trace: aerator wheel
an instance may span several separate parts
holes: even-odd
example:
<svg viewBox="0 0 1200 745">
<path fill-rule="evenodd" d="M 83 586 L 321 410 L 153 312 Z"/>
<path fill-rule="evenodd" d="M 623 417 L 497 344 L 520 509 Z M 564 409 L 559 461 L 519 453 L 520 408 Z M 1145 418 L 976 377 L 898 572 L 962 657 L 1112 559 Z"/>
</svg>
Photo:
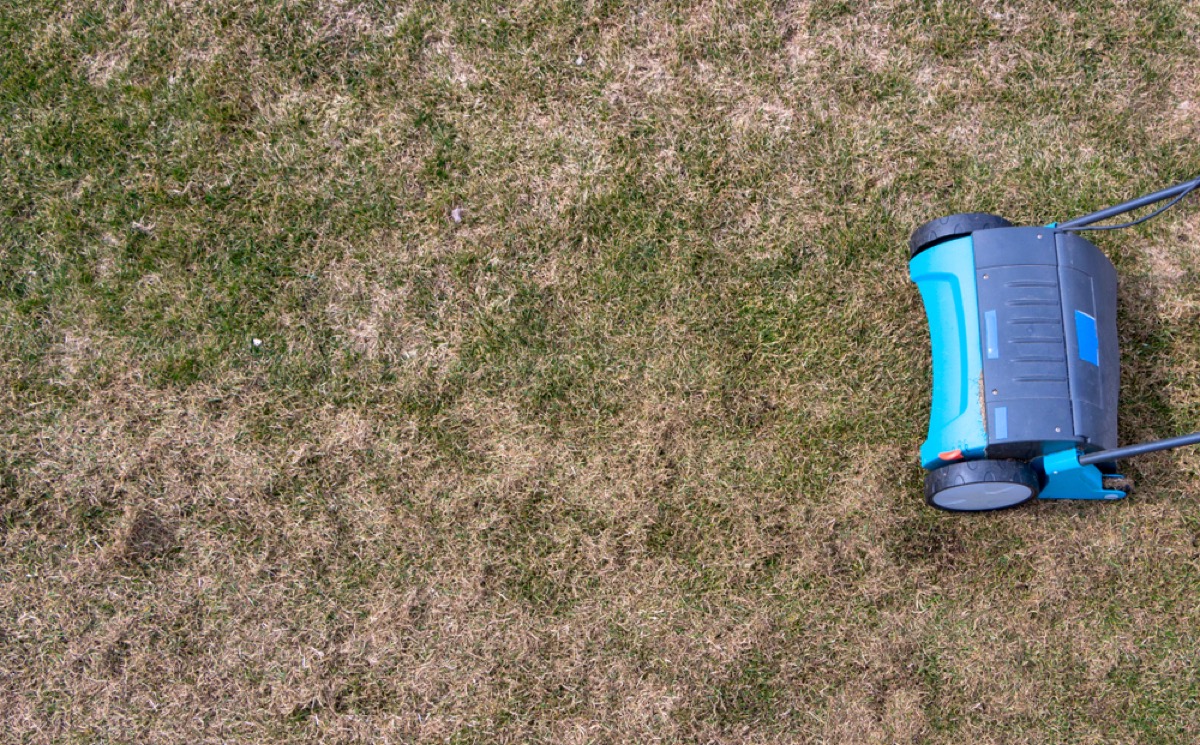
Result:
<svg viewBox="0 0 1200 745">
<path fill-rule="evenodd" d="M 963 236 L 976 231 L 995 228 L 1012 227 L 1012 223 L 1001 217 L 987 213 L 960 213 L 932 220 L 918 227 L 910 236 L 910 259 L 926 249 L 944 241 Z"/>
<path fill-rule="evenodd" d="M 1021 504 L 1036 497 L 1040 488 L 1037 474 L 1029 464 L 1013 461 L 979 460 L 954 463 L 937 469 L 927 474 L 925 480 L 925 493 L 927 504 L 946 511 L 986 511 L 1003 509 Z"/>
</svg>

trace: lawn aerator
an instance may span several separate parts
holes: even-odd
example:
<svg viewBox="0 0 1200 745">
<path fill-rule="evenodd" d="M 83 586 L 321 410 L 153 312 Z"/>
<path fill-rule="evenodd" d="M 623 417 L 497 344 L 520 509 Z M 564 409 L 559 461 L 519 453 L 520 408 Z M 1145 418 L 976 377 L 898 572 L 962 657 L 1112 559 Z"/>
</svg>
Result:
<svg viewBox="0 0 1200 745">
<path fill-rule="evenodd" d="M 1116 462 L 1136 455 L 1200 443 L 1200 433 L 1117 448 L 1117 421 L 1120 359 L 1116 324 L 1117 278 L 1114 265 L 1096 246 L 1075 233 L 1129 227 L 1158 216 L 1200 185 L 1199 178 L 1069 221 L 1038 227 L 1019 227 L 996 215 L 981 213 L 957 214 L 929 221 L 911 235 L 909 271 L 922 296 L 930 328 L 933 368 L 932 402 L 928 437 L 920 449 L 927 504 L 947 511 L 982 511 L 1009 508 L 1033 499 L 1120 499 L 1129 492 L 1129 481 L 1117 473 Z M 1140 219 L 1120 224 L 1095 224 L 1167 200 L 1171 201 Z"/>
</svg>

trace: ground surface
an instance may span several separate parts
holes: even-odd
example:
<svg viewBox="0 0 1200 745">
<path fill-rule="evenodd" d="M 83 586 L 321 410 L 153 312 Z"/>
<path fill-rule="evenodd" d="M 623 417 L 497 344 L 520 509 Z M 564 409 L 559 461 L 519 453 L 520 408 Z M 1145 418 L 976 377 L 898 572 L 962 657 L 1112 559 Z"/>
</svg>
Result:
<svg viewBox="0 0 1200 745">
<path fill-rule="evenodd" d="M 992 516 L 951 517 L 923 507 L 915 452 L 925 430 L 931 373 L 923 310 L 905 271 L 907 233 L 929 217 L 973 208 L 1029 223 L 1070 216 L 1200 173 L 1200 7 L 1194 3 L 490 2 L 0 2 L 0 727 L 9 742 L 755 742 L 878 743 L 1195 742 L 1200 736 L 1200 454 L 1155 454 L 1130 468 L 1141 490 L 1122 505 L 1046 504 Z M 1200 206 L 1194 204 L 1137 230 L 1097 238 L 1122 273 L 1123 441 L 1200 430 Z"/>
</svg>

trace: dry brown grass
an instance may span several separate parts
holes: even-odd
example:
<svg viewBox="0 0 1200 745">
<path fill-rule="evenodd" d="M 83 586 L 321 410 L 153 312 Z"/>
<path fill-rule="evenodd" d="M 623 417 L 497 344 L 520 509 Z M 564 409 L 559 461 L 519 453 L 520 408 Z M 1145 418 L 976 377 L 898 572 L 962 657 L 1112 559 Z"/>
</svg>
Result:
<svg viewBox="0 0 1200 745">
<path fill-rule="evenodd" d="M 1102 5 L 795 2 L 382 4 L 306 1 L 246 6 L 221 1 L 127 6 L 6 4 L 0 80 L 0 446 L 0 729 L 14 742 L 715 742 L 909 743 L 1188 742 L 1196 740 L 1197 453 L 1152 455 L 1133 466 L 1138 496 L 1120 505 L 1047 504 L 965 520 L 923 508 L 914 453 L 924 431 L 929 362 L 921 306 L 903 271 L 907 231 L 933 215 L 983 208 L 1026 222 L 1064 217 L 1195 172 L 1197 8 L 1168 2 Z M 1139 231 L 1098 239 L 1122 271 L 1123 437 L 1131 441 L 1195 428 L 1199 420 L 1196 214 L 1186 208 Z"/>
</svg>

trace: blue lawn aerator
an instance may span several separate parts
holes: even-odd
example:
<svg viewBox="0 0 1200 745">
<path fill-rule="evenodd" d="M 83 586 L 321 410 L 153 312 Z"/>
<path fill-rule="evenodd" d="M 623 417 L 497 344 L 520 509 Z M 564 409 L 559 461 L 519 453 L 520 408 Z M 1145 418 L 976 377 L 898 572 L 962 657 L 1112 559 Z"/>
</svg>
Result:
<svg viewBox="0 0 1200 745">
<path fill-rule="evenodd" d="M 927 504 L 947 511 L 985 511 L 1011 507 L 1033 499 L 1121 499 L 1130 491 L 1129 481 L 1117 473 L 1116 462 L 1136 455 L 1200 443 L 1200 433 L 1117 448 L 1117 420 L 1120 359 L 1116 324 L 1117 278 L 1113 264 L 1096 246 L 1075 233 L 1130 227 L 1157 216 L 1200 186 L 1199 178 L 1069 221 L 1037 227 L 1019 227 L 998 216 L 984 213 L 955 214 L 919 226 L 910 239 L 909 271 L 922 296 L 930 329 L 933 369 L 932 403 L 928 437 L 920 449 Z M 1102 221 L 1171 199 L 1146 216 L 1128 223 L 1096 225 Z"/>
</svg>

